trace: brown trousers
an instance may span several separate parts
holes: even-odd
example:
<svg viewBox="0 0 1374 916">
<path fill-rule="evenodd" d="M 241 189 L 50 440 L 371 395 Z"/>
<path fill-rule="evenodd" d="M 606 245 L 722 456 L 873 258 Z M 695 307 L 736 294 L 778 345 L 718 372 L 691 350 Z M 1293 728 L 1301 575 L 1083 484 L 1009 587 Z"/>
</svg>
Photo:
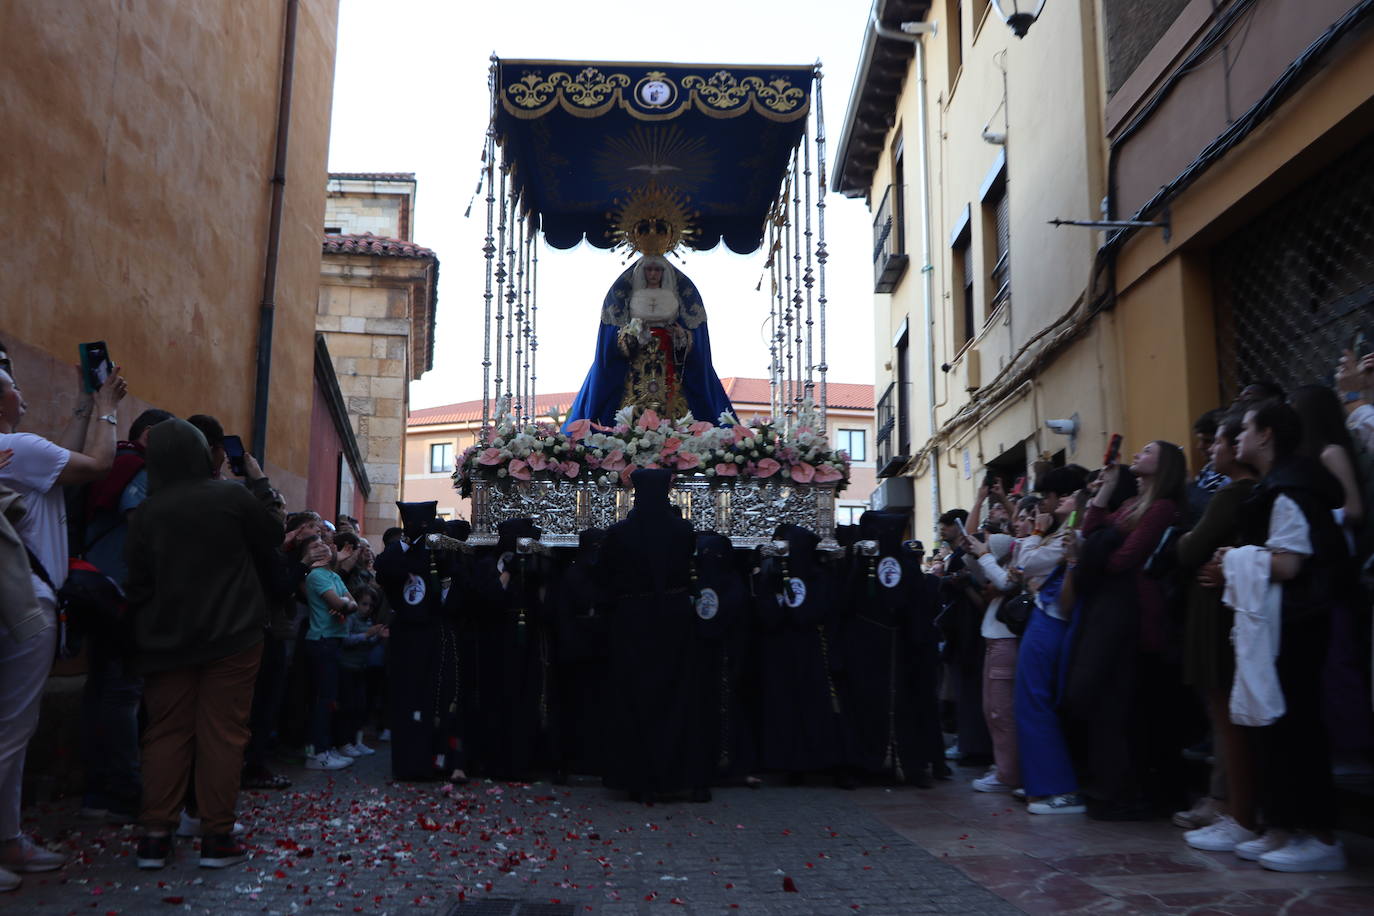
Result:
<svg viewBox="0 0 1374 916">
<path fill-rule="evenodd" d="M 144 698 L 148 720 L 142 743 L 144 788 L 140 821 L 149 832 L 170 832 L 176 827 L 186 795 L 194 762 L 195 792 L 204 835 L 227 834 L 232 830 L 243 761 L 243 753 L 250 736 L 249 722 L 256 676 L 263 649 L 261 642 L 245 651 L 200 665 L 150 674 L 145 677 Z"/>
</svg>

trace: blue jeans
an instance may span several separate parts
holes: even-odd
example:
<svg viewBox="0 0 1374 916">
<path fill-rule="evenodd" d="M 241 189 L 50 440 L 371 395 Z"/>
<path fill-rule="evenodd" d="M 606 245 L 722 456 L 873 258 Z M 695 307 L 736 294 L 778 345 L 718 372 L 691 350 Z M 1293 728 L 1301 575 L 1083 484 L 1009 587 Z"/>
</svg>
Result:
<svg viewBox="0 0 1374 916">
<path fill-rule="evenodd" d="M 304 639 L 305 650 L 314 677 L 315 699 L 310 721 L 309 738 L 314 747 L 315 753 L 321 753 L 332 747 L 333 719 L 336 712 L 339 686 L 339 657 L 341 642 L 339 638 Z"/>
<path fill-rule="evenodd" d="M 112 809 L 119 812 L 134 815 L 138 813 L 142 791 L 140 757 L 139 709 L 142 699 L 143 683 L 124 656 L 101 640 L 90 638 L 88 671 L 81 704 L 81 750 L 85 784 L 82 803 L 84 807 Z"/>
<path fill-rule="evenodd" d="M 1037 606 L 1033 612 L 1021 642 L 1016 668 L 1014 712 L 1020 758 L 1022 784 L 1028 796 L 1039 797 L 1078 792 L 1078 784 L 1058 713 L 1061 660 L 1067 647 L 1068 623 L 1047 614 Z"/>
</svg>

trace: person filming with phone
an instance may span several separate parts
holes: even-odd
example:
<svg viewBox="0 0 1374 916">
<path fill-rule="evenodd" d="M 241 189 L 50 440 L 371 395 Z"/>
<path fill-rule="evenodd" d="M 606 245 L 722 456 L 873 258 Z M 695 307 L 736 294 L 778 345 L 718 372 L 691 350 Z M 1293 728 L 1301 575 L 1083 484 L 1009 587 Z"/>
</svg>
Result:
<svg viewBox="0 0 1374 916">
<path fill-rule="evenodd" d="M 28 407 L 8 356 L 0 369 L 0 452 L 13 452 L 0 471 L 0 485 L 21 495 L 26 511 L 14 522 L 29 559 L 35 602 L 30 608 L 7 608 L 0 629 L 0 732 L 0 891 L 19 887 L 21 874 L 54 870 L 65 864 L 66 858 L 37 845 L 20 830 L 20 807 L 25 751 L 37 727 L 41 694 L 54 658 L 58 638 L 57 593 L 66 578 L 69 556 L 63 486 L 95 482 L 109 473 L 114 461 L 118 422 L 117 409 L 128 388 L 117 368 L 78 406 L 61 444 L 18 429 Z"/>
</svg>

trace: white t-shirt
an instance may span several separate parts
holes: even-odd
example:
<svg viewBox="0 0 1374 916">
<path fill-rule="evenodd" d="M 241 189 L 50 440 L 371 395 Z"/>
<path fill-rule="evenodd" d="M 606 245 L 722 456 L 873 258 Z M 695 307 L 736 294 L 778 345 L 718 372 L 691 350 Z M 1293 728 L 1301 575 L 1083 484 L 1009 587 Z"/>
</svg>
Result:
<svg viewBox="0 0 1374 916">
<path fill-rule="evenodd" d="M 43 566 L 55 585 L 60 587 L 66 579 L 68 562 L 67 518 L 63 492 L 56 482 L 70 459 L 69 451 L 39 436 L 29 433 L 0 434 L 0 450 L 12 449 L 14 453 L 11 462 L 0 470 L 0 481 L 23 496 L 27 512 L 15 527 L 21 539 Z M 56 597 L 52 590 L 35 574 L 33 580 L 36 593 L 40 596 Z"/>
</svg>

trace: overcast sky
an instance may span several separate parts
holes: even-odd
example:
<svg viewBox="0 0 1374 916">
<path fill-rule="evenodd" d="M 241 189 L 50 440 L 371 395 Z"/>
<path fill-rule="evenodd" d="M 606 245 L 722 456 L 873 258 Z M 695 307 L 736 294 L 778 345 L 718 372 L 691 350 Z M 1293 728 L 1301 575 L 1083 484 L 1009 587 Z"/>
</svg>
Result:
<svg viewBox="0 0 1374 916">
<path fill-rule="evenodd" d="M 506 58 L 747 64 L 805 64 L 820 60 L 824 68 L 824 96 L 831 164 L 836 155 L 871 0 L 697 0 L 691 4 L 557 0 L 489 4 L 454 0 L 342 0 L 329 163 L 330 171 L 414 171 L 418 181 L 414 240 L 434 250 L 441 262 L 434 369 L 411 387 L 412 409 L 480 398 L 483 319 L 485 205 L 477 199 L 470 218 L 463 217 L 477 183 L 488 112 L 487 72 L 491 53 Z M 587 372 L 594 350 L 601 300 L 622 267 L 623 256 L 584 245 L 565 251 L 542 248 L 540 265 L 538 390 L 542 393 L 577 390 Z M 832 194 L 827 199 L 828 285 L 831 382 L 873 382 L 871 217 L 863 203 Z M 703 293 L 718 375 L 767 377 L 766 293 L 754 292 L 763 268 L 763 254 L 740 256 L 722 247 L 707 253 L 687 253 L 682 266 Z"/>
</svg>

